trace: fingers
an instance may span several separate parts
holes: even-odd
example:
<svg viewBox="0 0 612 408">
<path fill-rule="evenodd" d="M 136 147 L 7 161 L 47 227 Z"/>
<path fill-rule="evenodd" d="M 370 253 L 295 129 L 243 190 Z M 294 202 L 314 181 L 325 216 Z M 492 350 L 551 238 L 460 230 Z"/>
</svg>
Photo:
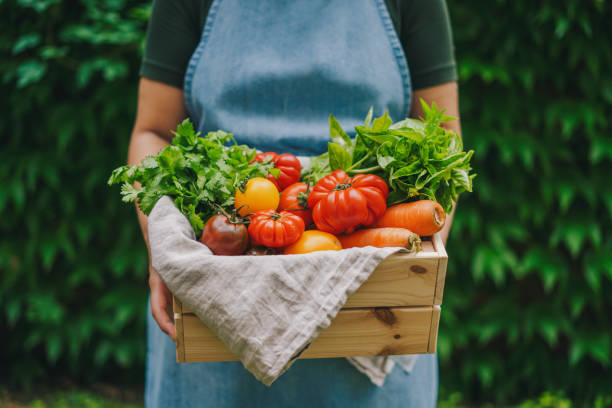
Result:
<svg viewBox="0 0 612 408">
<path fill-rule="evenodd" d="M 172 313 L 172 309 L 171 305 L 172 297 L 169 291 L 157 273 L 155 272 L 150 274 L 149 282 L 151 290 L 151 306 L 152 314 L 162 331 L 163 331 L 171 337 L 173 341 L 176 341 L 176 336 L 175 327 L 170 317 L 170 313 Z"/>
</svg>

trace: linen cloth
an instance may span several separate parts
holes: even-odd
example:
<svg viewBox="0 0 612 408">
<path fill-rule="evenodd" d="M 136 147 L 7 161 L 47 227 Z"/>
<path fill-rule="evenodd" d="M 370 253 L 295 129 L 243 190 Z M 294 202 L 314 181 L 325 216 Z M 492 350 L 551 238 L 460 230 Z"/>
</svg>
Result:
<svg viewBox="0 0 612 408">
<path fill-rule="evenodd" d="M 300 255 L 254 256 L 214 256 L 206 246 L 195 240 L 194 232 L 186 217 L 175 207 L 171 197 L 161 197 L 149 216 L 148 229 L 152 263 L 172 293 L 202 320 L 241 361 L 246 369 L 264 384 L 269 385 L 291 366 L 298 356 L 315 339 L 319 332 L 327 327 L 351 294 L 365 281 L 381 261 L 391 254 L 403 250 L 399 248 L 354 248 L 338 251 L 325 251 Z M 394 367 L 387 357 L 357 357 L 348 360 L 378 385 L 382 385 L 385 376 Z"/>
</svg>

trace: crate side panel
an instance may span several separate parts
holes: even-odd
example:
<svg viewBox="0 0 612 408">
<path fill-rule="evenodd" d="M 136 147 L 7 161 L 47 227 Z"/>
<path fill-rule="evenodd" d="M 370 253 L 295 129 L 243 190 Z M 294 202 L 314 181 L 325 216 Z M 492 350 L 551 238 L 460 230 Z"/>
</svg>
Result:
<svg viewBox="0 0 612 408">
<path fill-rule="evenodd" d="M 436 353 L 437 349 L 437 343 L 439 324 L 440 317 L 441 311 L 441 307 L 438 305 L 434 305 L 431 320 L 429 339 L 428 345 L 427 352 L 431 354 Z"/>
<path fill-rule="evenodd" d="M 184 334 L 183 321 L 183 309 L 182 304 L 177 298 L 173 296 L 173 312 L 176 335 L 176 355 L 177 363 L 185 362 L 185 354 L 184 339 L 183 332 Z"/>
<path fill-rule="evenodd" d="M 377 268 L 355 293 L 350 296 L 343 308 L 365 307 L 418 306 L 433 305 L 438 273 L 438 258 L 419 258 L 405 254 L 399 254 L 388 258 L 380 264 Z"/>
<path fill-rule="evenodd" d="M 434 301 L 434 305 L 441 305 L 443 297 L 446 273 L 448 261 L 448 256 L 441 238 L 439 234 L 434 234 L 433 239 L 433 244 L 436 251 L 438 255 L 439 259 L 437 278 L 435 290 Z"/>
<path fill-rule="evenodd" d="M 323 358 L 357 356 L 368 356 L 400 354 L 427 353 L 430 336 L 433 306 L 428 307 L 388 308 L 341 310 L 330 326 L 320 334 L 299 358 Z M 187 314 L 183 316 L 185 355 L 185 362 L 205 361 L 235 361 L 236 357 L 195 315 Z"/>
</svg>

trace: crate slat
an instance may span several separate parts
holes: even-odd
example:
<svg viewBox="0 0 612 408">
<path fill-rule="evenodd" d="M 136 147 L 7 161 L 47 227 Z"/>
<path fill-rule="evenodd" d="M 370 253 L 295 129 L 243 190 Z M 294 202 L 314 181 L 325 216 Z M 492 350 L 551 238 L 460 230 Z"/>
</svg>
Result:
<svg viewBox="0 0 612 408">
<path fill-rule="evenodd" d="M 350 296 L 343 308 L 368 307 L 426 306 L 433 305 L 441 271 L 439 261 L 446 253 L 442 254 L 435 249 L 432 241 L 422 241 L 422 251 L 416 254 L 399 253 L 391 255 L 382 262 L 356 292 Z M 183 307 L 184 314 L 190 312 L 184 305 Z"/>
<path fill-rule="evenodd" d="M 369 356 L 399 354 L 427 353 L 431 339 L 432 316 L 434 312 L 434 306 L 426 307 L 378 308 L 341 310 L 328 328 L 320 333 L 316 340 L 303 353 L 299 358 L 322 358 L 356 356 Z M 233 361 L 238 359 L 218 338 L 212 331 L 193 314 L 183 314 L 184 362 Z"/>
<path fill-rule="evenodd" d="M 433 305 L 438 272 L 438 259 L 433 257 L 415 257 L 410 254 L 395 254 L 385 259 L 355 293 L 350 296 L 343 308 L 368 307 L 419 306 Z"/>
</svg>

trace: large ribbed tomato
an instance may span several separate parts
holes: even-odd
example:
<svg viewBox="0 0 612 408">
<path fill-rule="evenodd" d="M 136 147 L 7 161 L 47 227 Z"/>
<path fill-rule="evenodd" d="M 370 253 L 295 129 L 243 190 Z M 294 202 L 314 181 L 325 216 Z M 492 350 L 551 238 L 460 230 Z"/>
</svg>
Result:
<svg viewBox="0 0 612 408">
<path fill-rule="evenodd" d="M 270 174 L 268 175 L 268 179 L 272 181 L 277 187 L 281 191 L 287 187 L 299 181 L 301 173 L 301 164 L 295 155 L 287 153 L 278 155 L 274 152 L 267 152 L 265 153 L 258 153 L 253 161 L 259 161 L 270 160 L 274 163 L 274 167 L 280 170 L 280 174 L 278 178 L 276 178 Z"/>
<path fill-rule="evenodd" d="M 313 219 L 318 229 L 335 234 L 350 233 L 357 227 L 361 225 L 371 225 L 378 217 L 382 216 L 386 209 L 386 199 L 388 195 L 388 187 L 384 180 L 376 175 L 366 174 L 360 174 L 351 178 L 342 170 L 336 170 L 319 181 L 312 190 L 308 197 L 308 205 L 312 210 Z"/>
<path fill-rule="evenodd" d="M 273 210 L 266 210 L 257 212 L 251 216 L 251 221 L 248 230 L 249 235 L 254 243 L 268 247 L 281 247 L 289 245 L 298 240 L 304 231 L 305 227 L 303 220 L 298 216 L 287 211 L 277 212 Z"/>
</svg>

